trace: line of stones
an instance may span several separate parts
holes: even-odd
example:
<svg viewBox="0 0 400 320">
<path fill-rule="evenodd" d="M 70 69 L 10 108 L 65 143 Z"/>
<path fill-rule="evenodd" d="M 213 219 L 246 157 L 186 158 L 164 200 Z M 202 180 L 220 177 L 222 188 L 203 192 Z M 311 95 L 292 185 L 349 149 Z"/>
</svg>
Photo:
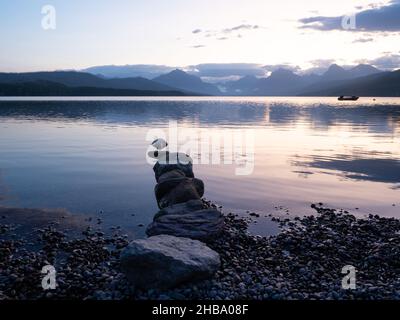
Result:
<svg viewBox="0 0 400 320">
<path fill-rule="evenodd" d="M 146 230 L 147 238 L 132 241 L 121 253 L 121 268 L 135 287 L 147 289 L 159 289 L 173 287 L 183 282 L 200 280 L 209 277 L 220 268 L 220 258 L 218 253 L 208 247 L 205 243 L 218 235 L 223 227 L 223 218 L 221 212 L 213 208 L 207 207 L 201 199 L 204 193 L 204 185 L 203 181 L 194 177 L 192 161 L 188 155 L 166 152 L 167 143 L 161 139 L 157 139 L 152 144 L 156 150 L 149 155 L 158 160 L 153 168 L 157 184 L 155 188 L 155 194 L 159 210 Z"/>
</svg>

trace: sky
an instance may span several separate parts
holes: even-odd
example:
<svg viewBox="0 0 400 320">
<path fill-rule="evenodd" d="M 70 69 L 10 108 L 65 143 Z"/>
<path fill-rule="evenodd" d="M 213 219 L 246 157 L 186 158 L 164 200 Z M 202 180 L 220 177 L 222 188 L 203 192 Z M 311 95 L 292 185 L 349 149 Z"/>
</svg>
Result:
<svg viewBox="0 0 400 320">
<path fill-rule="evenodd" d="M 335 62 L 342 65 L 361 63 L 371 63 L 382 69 L 393 69 L 400 66 L 400 0 L 389 1 L 357 0 L 281 0 L 277 1 L 259 0 L 83 0 L 0 0 L 0 71 L 16 72 L 45 70 L 78 69 L 99 65 L 154 64 L 180 67 L 208 63 L 252 63 L 266 65 L 289 65 L 295 68 L 320 68 Z M 41 13 L 44 5 L 52 5 L 55 10 L 55 29 L 44 29 L 41 24 L 46 15 Z M 355 15 L 355 29 L 344 29 L 341 24 L 343 16 Z"/>
</svg>

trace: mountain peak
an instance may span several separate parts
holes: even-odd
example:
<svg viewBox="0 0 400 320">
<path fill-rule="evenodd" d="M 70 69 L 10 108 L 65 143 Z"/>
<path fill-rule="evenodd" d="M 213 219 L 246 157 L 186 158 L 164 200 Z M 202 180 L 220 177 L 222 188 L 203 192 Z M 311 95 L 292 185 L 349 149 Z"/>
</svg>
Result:
<svg viewBox="0 0 400 320">
<path fill-rule="evenodd" d="M 323 75 L 323 80 L 327 81 L 331 81 L 342 80 L 347 79 L 349 76 L 348 72 L 342 67 L 336 64 L 332 64 L 328 69 Z"/>
<path fill-rule="evenodd" d="M 272 79 L 284 79 L 282 80 L 289 79 L 295 79 L 300 77 L 297 75 L 292 71 L 288 69 L 280 68 L 272 72 L 269 78 Z"/>
<path fill-rule="evenodd" d="M 366 64 L 360 64 L 349 70 L 354 78 L 355 77 L 359 77 L 366 76 L 382 72 L 380 70 L 370 65 Z"/>
<path fill-rule="evenodd" d="M 161 79 L 168 79 L 166 78 L 175 79 L 186 79 L 186 81 L 195 81 L 200 82 L 201 80 L 202 79 L 198 77 L 187 73 L 184 71 L 180 69 L 174 69 L 174 70 L 154 78 L 157 82 L 158 81 Z"/>
<path fill-rule="evenodd" d="M 216 95 L 220 94 L 219 89 L 215 86 L 211 84 L 203 82 L 201 78 L 194 75 L 191 75 L 179 69 L 176 69 L 168 73 L 161 75 L 153 79 L 155 81 L 159 83 L 183 90 L 196 93 Z"/>
<path fill-rule="evenodd" d="M 170 74 L 185 75 L 187 75 L 187 73 L 180 69 L 175 69 L 170 72 L 168 73 Z"/>
<path fill-rule="evenodd" d="M 340 71 L 345 71 L 345 69 L 337 64 L 333 64 L 328 68 L 327 72 Z"/>
</svg>

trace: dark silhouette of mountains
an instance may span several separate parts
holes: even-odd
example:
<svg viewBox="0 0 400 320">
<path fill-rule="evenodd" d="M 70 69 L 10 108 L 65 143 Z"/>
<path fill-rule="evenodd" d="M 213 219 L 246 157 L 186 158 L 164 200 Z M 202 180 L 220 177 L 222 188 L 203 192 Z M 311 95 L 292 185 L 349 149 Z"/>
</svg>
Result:
<svg viewBox="0 0 400 320">
<path fill-rule="evenodd" d="M 191 75 L 181 70 L 177 69 L 165 74 L 157 77 L 153 79 L 153 81 L 188 92 L 195 92 L 206 95 L 221 95 L 220 91 L 217 87 L 212 84 L 204 82 L 198 76 Z"/>
<path fill-rule="evenodd" d="M 154 81 L 140 77 L 105 79 L 88 73 L 71 71 L 56 71 L 54 72 L 11 73 L 0 73 L 0 92 L 4 95 L 40 95 L 39 92 L 49 95 L 60 95 L 62 91 L 65 95 L 85 95 L 86 92 L 89 95 L 98 95 L 102 96 L 109 95 L 134 95 L 132 96 L 141 95 L 185 95 L 182 91 Z"/>
<path fill-rule="evenodd" d="M 359 77 L 367 76 L 370 75 L 380 73 L 381 71 L 372 66 L 364 64 L 357 65 L 356 67 L 347 70 L 333 63 L 328 69 L 322 76 L 321 81 L 333 81 L 353 79 Z"/>
<path fill-rule="evenodd" d="M 306 95 L 310 92 L 329 91 L 327 90 L 341 85 L 345 85 L 345 81 L 356 79 L 382 73 L 381 71 L 371 66 L 362 64 L 348 70 L 334 64 L 322 75 L 311 74 L 305 75 L 296 75 L 293 71 L 281 68 L 271 73 L 270 77 L 262 78 L 257 78 L 253 76 L 247 76 L 236 81 L 225 83 L 225 92 L 229 94 L 238 95 L 272 95 L 281 96 Z"/>
<path fill-rule="evenodd" d="M 39 81 L 48 81 L 63 84 L 72 87 L 94 87 L 103 88 L 124 89 L 143 90 L 166 91 L 174 90 L 174 88 L 140 77 L 105 79 L 88 73 L 72 71 L 56 71 L 54 72 L 44 72 L 22 73 L 0 73 L 0 83 L 9 83 Z"/>
<path fill-rule="evenodd" d="M 274 95 L 281 96 L 294 95 L 307 85 L 310 84 L 311 78 L 308 76 L 303 77 L 295 74 L 292 71 L 281 68 L 271 73 L 270 77 L 264 78 L 257 78 L 254 76 L 248 76 L 233 82 L 227 83 L 226 92 L 237 95 L 256 95 L 265 96 Z"/>
<path fill-rule="evenodd" d="M 400 97 L 400 70 L 390 72 L 383 72 L 353 79 L 342 81 L 337 81 L 329 82 L 324 85 L 314 85 L 307 88 L 302 94 L 306 96 L 333 96 L 346 95 L 369 96 L 387 96 Z"/>
<path fill-rule="evenodd" d="M 259 85 L 259 78 L 253 75 L 248 75 L 243 77 L 238 80 L 229 82 L 224 85 L 225 87 L 225 92 L 234 95 L 248 94 L 249 95 L 257 94 L 258 89 Z"/>
<path fill-rule="evenodd" d="M 227 81 L 216 84 L 207 83 L 200 78 L 177 69 L 150 80 L 142 77 L 114 78 L 106 78 L 83 72 L 68 71 L 18 73 L 0 73 L 0 95 L 78 95 L 121 96 L 153 95 L 157 96 L 164 95 L 209 95 L 264 96 L 331 96 L 348 95 L 371 96 L 400 96 L 400 70 L 391 72 L 383 72 L 369 65 L 361 64 L 350 69 L 345 69 L 337 65 L 331 65 L 323 75 L 312 74 L 300 75 L 281 67 L 266 77 L 246 76 L 234 81 Z"/>
<path fill-rule="evenodd" d="M 344 80 L 349 78 L 350 76 L 350 74 L 343 68 L 335 64 L 332 64 L 328 69 L 322 76 L 320 79 L 320 80 L 325 82 L 327 81 L 331 81 Z"/>
<path fill-rule="evenodd" d="M 0 83 L 0 96 L 181 96 L 185 94 L 180 91 L 162 91 L 146 90 L 124 89 L 120 89 L 96 87 L 76 86 L 68 86 L 59 83 L 42 80 L 37 80 L 35 81 L 9 83 Z"/>
</svg>

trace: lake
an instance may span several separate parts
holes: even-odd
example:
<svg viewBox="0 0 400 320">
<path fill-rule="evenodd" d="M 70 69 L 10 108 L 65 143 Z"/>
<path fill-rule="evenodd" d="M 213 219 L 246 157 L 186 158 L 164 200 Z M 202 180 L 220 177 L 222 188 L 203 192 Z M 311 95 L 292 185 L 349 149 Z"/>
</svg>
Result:
<svg viewBox="0 0 400 320">
<path fill-rule="evenodd" d="M 155 180 L 151 165 L 145 160 L 149 142 L 145 139 L 150 129 L 166 130 L 171 120 L 176 121 L 179 128 L 192 129 L 196 132 L 226 132 L 233 134 L 248 130 L 254 132 L 254 168 L 249 175 L 236 175 L 237 164 L 195 164 L 194 174 L 205 182 L 205 197 L 223 206 L 224 212 L 232 211 L 246 216 L 248 211 L 260 212 L 261 216 L 250 228 L 252 232 L 263 235 L 276 232 L 276 226 L 265 216 L 271 214 L 278 216 L 311 214 L 310 203 L 321 202 L 333 208 L 343 208 L 361 216 L 371 213 L 400 218 L 400 98 L 362 98 L 356 102 L 338 102 L 336 98 L 276 98 L 272 97 L 242 98 L 123 98 L 50 98 L 4 99 L 0 101 L 0 188 L 1 206 L 48 208 L 65 208 L 73 213 L 103 218 L 105 226 L 119 225 L 134 232 L 135 236 L 142 237 L 145 229 L 138 224 L 148 225 L 157 211 L 154 193 Z"/>
</svg>

